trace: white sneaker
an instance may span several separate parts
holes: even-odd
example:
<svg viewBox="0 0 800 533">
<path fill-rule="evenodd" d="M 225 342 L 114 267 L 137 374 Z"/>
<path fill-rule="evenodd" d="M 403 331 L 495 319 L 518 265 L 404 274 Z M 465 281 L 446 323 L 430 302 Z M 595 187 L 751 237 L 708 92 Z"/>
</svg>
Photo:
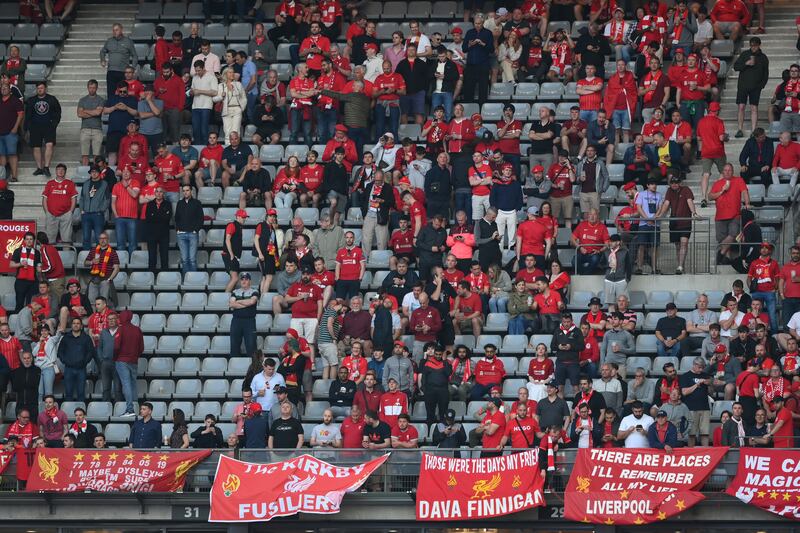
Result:
<svg viewBox="0 0 800 533">
<path fill-rule="evenodd" d="M 134 417 L 137 415 L 133 412 L 127 412 L 123 414 L 120 416 L 124 418 Z"/>
</svg>

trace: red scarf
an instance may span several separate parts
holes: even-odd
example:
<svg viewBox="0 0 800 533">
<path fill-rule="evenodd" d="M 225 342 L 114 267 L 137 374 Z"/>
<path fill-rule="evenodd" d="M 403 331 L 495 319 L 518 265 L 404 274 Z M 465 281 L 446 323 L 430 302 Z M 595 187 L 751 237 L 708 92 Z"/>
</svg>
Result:
<svg viewBox="0 0 800 533">
<path fill-rule="evenodd" d="M 28 248 L 23 245 L 19 248 L 20 252 L 20 258 L 19 263 L 22 265 L 18 268 L 17 275 L 17 279 L 27 280 L 31 281 L 35 279 L 35 254 L 36 252 L 34 248 Z"/>
<path fill-rule="evenodd" d="M 462 381 L 463 384 L 469 381 L 472 375 L 471 364 L 471 359 L 467 358 L 463 360 L 464 364 L 464 371 Z M 451 365 L 454 374 L 461 360 L 457 357 L 452 360 Z"/>
<path fill-rule="evenodd" d="M 800 77 L 796 80 L 790 80 L 786 82 L 785 89 L 786 94 L 785 99 L 785 106 L 784 111 L 789 112 L 797 112 L 800 107 L 800 102 L 798 97 L 793 97 L 788 95 L 788 93 L 796 93 L 800 92 Z"/>
<path fill-rule="evenodd" d="M 77 421 L 72 424 L 69 431 L 72 434 L 77 437 L 80 434 L 85 433 L 88 426 L 87 422 L 84 418 L 84 421 L 79 425 Z"/>
<path fill-rule="evenodd" d="M 292 386 L 297 387 L 299 384 L 299 378 L 296 373 L 290 372 L 285 375 L 285 381 L 287 386 Z M 293 355 L 288 355 L 284 358 L 282 362 L 283 366 L 289 368 L 295 364 L 296 360 L 301 354 L 300 353 Z"/>
<path fill-rule="evenodd" d="M 605 422 L 603 432 L 604 430 L 604 435 L 612 435 L 613 427 L 613 422 Z M 613 448 L 614 446 L 613 441 L 604 441 L 601 447 L 606 448 Z"/>
<path fill-rule="evenodd" d="M 558 437 L 552 437 L 549 431 L 546 433 L 541 442 L 541 447 L 545 449 L 547 453 L 547 471 L 555 471 L 555 453 L 558 449 L 558 443 L 569 444 L 571 441 L 569 437 L 563 429 L 562 429 Z"/>
<path fill-rule="evenodd" d="M 90 273 L 92 275 L 98 275 L 102 278 L 107 278 L 108 270 L 111 258 L 112 250 L 110 246 L 107 246 L 104 251 L 99 245 L 95 249 L 94 257 L 99 259 L 98 263 L 92 265 Z"/>
<path fill-rule="evenodd" d="M 21 65 L 20 59 L 9 58 L 6 62 L 6 70 L 9 71 L 17 68 Z M 13 85 L 17 85 L 18 79 L 18 75 L 9 75 L 9 82 Z"/>
<path fill-rule="evenodd" d="M 719 375 L 724 374 L 725 366 L 730 360 L 731 357 L 729 353 L 722 359 L 717 361 L 717 374 Z"/>
<path fill-rule="evenodd" d="M 663 73 L 660 69 L 654 73 L 651 71 L 646 74 L 643 82 L 643 86 L 649 89 L 649 88 L 657 85 Z M 655 96 L 655 92 L 649 91 L 644 94 L 644 102 L 647 103 L 651 102 Z"/>
<path fill-rule="evenodd" d="M 764 399 L 770 404 L 772 404 L 773 399 L 779 396 L 783 396 L 785 381 L 784 377 L 779 377 L 776 384 L 775 379 L 771 378 L 764 384 Z"/>
<path fill-rule="evenodd" d="M 595 391 L 591 390 L 588 394 L 581 392 L 581 396 L 579 400 L 576 404 L 575 411 L 577 414 L 581 405 L 585 404 L 589 410 L 589 415 L 593 414 L 589 407 L 589 403 Z"/>
<path fill-rule="evenodd" d="M 673 16 L 674 28 L 673 26 L 672 43 L 674 44 L 678 44 L 685 24 L 687 20 L 688 14 L 688 9 L 681 14 L 677 9 Z"/>
<path fill-rule="evenodd" d="M 569 64 L 569 53 L 570 49 L 568 44 L 565 40 L 553 45 L 551 49 L 552 64 L 558 68 L 558 74 L 560 75 L 564 74 L 565 69 Z"/>
<path fill-rule="evenodd" d="M 618 23 L 616 20 L 612 20 L 610 24 L 610 39 L 612 43 L 619 44 L 623 44 L 625 25 L 624 21 Z"/>
</svg>

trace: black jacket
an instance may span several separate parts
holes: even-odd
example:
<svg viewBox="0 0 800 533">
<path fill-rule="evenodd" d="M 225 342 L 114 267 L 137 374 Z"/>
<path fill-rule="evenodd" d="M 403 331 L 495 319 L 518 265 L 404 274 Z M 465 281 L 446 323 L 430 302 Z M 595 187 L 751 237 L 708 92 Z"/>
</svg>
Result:
<svg viewBox="0 0 800 533">
<path fill-rule="evenodd" d="M 27 99 L 25 103 L 25 124 L 28 129 L 35 124 L 38 128 L 46 127 L 56 129 L 61 119 L 61 107 L 59 101 L 52 94 L 47 94 L 41 99 L 37 94 Z"/>
<path fill-rule="evenodd" d="M 452 366 L 447 360 L 437 361 L 435 360 L 427 359 L 423 362 L 421 371 L 422 381 L 422 387 L 423 391 L 435 388 L 448 388 L 450 375 L 452 372 Z"/>
<path fill-rule="evenodd" d="M 737 86 L 739 90 L 749 91 L 757 89 L 763 89 L 766 85 L 769 79 L 769 61 L 766 55 L 761 51 L 754 55 L 751 50 L 745 49 L 739 56 L 734 63 L 734 70 L 739 72 L 738 84 Z M 756 60 L 753 66 L 745 64 L 752 57 Z"/>
<path fill-rule="evenodd" d="M 338 379 L 332 381 L 329 390 L 329 402 L 331 406 L 340 407 L 351 407 L 356 393 L 356 385 L 354 381 L 348 379 L 347 381 L 342 382 Z"/>
<path fill-rule="evenodd" d="M 66 367 L 79 370 L 84 369 L 91 360 L 96 358 L 96 352 L 93 341 L 89 335 L 82 331 L 77 337 L 69 330 L 62 338 L 59 344 L 58 351 L 58 357 Z"/>
<path fill-rule="evenodd" d="M 345 166 L 343 165 L 339 165 L 334 161 L 325 164 L 323 175 L 322 192 L 328 192 L 333 191 L 346 196 L 348 193 L 349 175 Z"/>
<path fill-rule="evenodd" d="M 197 199 L 193 198 L 187 200 L 182 199 L 178 201 L 175 211 L 175 226 L 177 231 L 184 232 L 199 232 L 203 225 L 204 215 L 202 205 Z"/>
<path fill-rule="evenodd" d="M 755 138 L 751 136 L 745 143 L 739 155 L 739 161 L 742 166 L 746 165 L 754 170 L 758 170 L 764 166 L 771 166 L 774 156 L 774 149 L 773 142 L 766 138 L 760 147 Z"/>
<path fill-rule="evenodd" d="M 172 217 L 172 205 L 168 200 L 164 199 L 159 207 L 155 199 L 149 202 L 148 203 L 145 210 L 145 217 L 144 221 L 153 228 L 160 228 L 158 229 L 169 232 L 169 229 Z"/>
<path fill-rule="evenodd" d="M 13 212 L 15 197 L 14 191 L 7 189 L 0 192 L 0 220 L 9 220 L 13 218 Z"/>
<path fill-rule="evenodd" d="M 392 187 L 385 182 L 378 197 L 383 200 L 378 208 L 377 217 L 377 221 L 379 225 L 387 225 L 389 222 L 389 210 L 395 207 L 395 199 Z M 362 216 L 366 216 L 369 208 L 369 200 L 371 197 L 374 186 L 374 181 L 372 181 L 364 188 L 364 201 L 361 206 Z"/>
<path fill-rule="evenodd" d="M 459 74 L 456 64 L 452 61 L 448 59 L 445 61 L 444 74 L 441 91 L 447 93 L 454 93 L 456 84 L 459 78 Z M 438 59 L 428 59 L 428 66 L 429 68 L 428 79 L 432 81 L 430 91 L 433 92 L 436 88 L 436 80 L 435 75 L 437 71 Z"/>
<path fill-rule="evenodd" d="M 94 444 L 94 439 L 98 433 L 97 429 L 93 423 L 87 423 L 86 431 L 77 433 L 72 433 L 75 438 L 75 448 L 93 448 Z"/>
<path fill-rule="evenodd" d="M 193 447 L 197 449 L 214 449 L 223 448 L 225 444 L 223 437 L 222 432 L 218 427 L 214 426 L 214 433 L 202 433 L 206 428 L 204 424 L 194 431 L 190 435 L 193 440 Z"/>
<path fill-rule="evenodd" d="M 451 173 L 448 167 L 441 168 L 437 162 L 426 174 L 424 186 L 424 190 L 429 202 L 435 201 L 437 203 L 449 203 L 452 190 L 452 178 Z"/>
<path fill-rule="evenodd" d="M 38 399 L 38 392 L 41 375 L 41 369 L 33 364 L 29 367 L 21 366 L 11 372 L 11 380 L 12 389 L 16 396 L 17 405 L 37 405 Z"/>
<path fill-rule="evenodd" d="M 553 354 L 555 354 L 559 362 L 578 363 L 578 353 L 584 348 L 584 338 L 577 325 L 573 324 L 572 328 L 567 332 L 562 331 L 561 326 L 557 327 L 553 333 L 550 349 Z M 562 350 L 558 347 L 562 344 L 569 346 L 566 350 Z"/>
<path fill-rule="evenodd" d="M 395 72 L 401 75 L 406 84 L 406 94 L 410 95 L 418 92 L 427 90 L 429 83 L 429 68 L 426 61 L 416 58 L 412 67 L 407 58 L 400 61 L 397 65 Z"/>
<path fill-rule="evenodd" d="M 419 232 L 417 236 L 417 254 L 420 259 L 435 260 L 436 256 L 441 259 L 442 252 L 433 252 L 431 247 L 440 247 L 445 246 L 447 234 L 445 229 L 441 228 L 436 231 L 430 223 L 424 226 Z"/>
</svg>

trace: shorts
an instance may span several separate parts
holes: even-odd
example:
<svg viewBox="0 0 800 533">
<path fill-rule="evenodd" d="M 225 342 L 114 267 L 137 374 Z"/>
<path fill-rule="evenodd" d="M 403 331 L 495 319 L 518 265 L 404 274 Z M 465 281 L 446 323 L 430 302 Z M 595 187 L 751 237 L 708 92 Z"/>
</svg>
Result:
<svg viewBox="0 0 800 533">
<path fill-rule="evenodd" d="M 304 393 L 311 393 L 313 389 L 314 378 L 312 369 L 307 368 L 303 374 L 302 381 L 302 387 Z"/>
<path fill-rule="evenodd" d="M 125 133 L 123 132 L 113 131 L 115 132 L 108 132 L 106 135 L 106 151 L 109 153 L 114 153 L 118 152 L 120 144 L 121 139 Z"/>
<path fill-rule="evenodd" d="M 715 220 L 715 229 L 717 242 L 721 242 L 728 237 L 736 238 L 740 231 L 740 218 L 733 218 L 735 219 L 721 220 Z"/>
<path fill-rule="evenodd" d="M 326 343 L 322 344 L 319 344 L 318 347 L 319 354 L 323 361 L 324 367 L 331 367 L 339 365 L 338 348 L 335 343 Z"/>
<path fill-rule="evenodd" d="M 268 255 L 269 256 L 265 256 L 265 261 L 261 262 L 260 260 L 258 263 L 260 272 L 263 276 L 270 275 L 275 275 L 276 271 L 275 261 L 273 257 Z"/>
<path fill-rule="evenodd" d="M 761 88 L 753 88 L 755 89 L 747 90 L 737 89 L 736 104 L 746 104 L 748 103 L 753 106 L 758 106 L 759 104 L 761 93 Z"/>
<path fill-rule="evenodd" d="M 612 121 L 616 129 L 630 130 L 631 128 L 630 116 L 627 110 L 614 110 L 611 117 Z"/>
<path fill-rule="evenodd" d="M 44 144 L 56 144 L 56 128 L 38 126 L 36 125 L 29 126 L 30 146 L 34 148 L 40 147 Z"/>
<path fill-rule="evenodd" d="M 406 254 L 402 253 L 400 254 L 394 254 L 395 259 L 399 261 L 399 260 L 403 258 L 407 260 L 409 264 L 412 264 L 416 262 L 416 257 L 412 254 Z"/>
<path fill-rule="evenodd" d="M 708 409 L 703 411 L 692 411 L 692 419 L 687 436 L 698 436 L 696 435 L 707 436 L 710 434 L 710 412 Z"/>
<path fill-rule="evenodd" d="M 0 156 L 16 156 L 17 152 L 18 138 L 19 140 L 18 134 L 10 133 L 4 135 L 0 135 Z"/>
<path fill-rule="evenodd" d="M 221 253 L 225 268 L 229 272 L 234 272 L 239 273 L 240 269 L 239 259 L 235 257 L 231 258 L 226 252 Z"/>
<path fill-rule="evenodd" d="M 328 199 L 330 200 L 337 199 L 336 211 L 342 214 L 346 213 L 347 200 L 347 196 L 346 196 L 335 191 L 330 191 L 328 194 Z"/>
<path fill-rule="evenodd" d="M 722 173 L 723 167 L 727 164 L 727 159 L 725 155 L 721 157 L 711 158 L 707 158 L 703 157 L 701 160 L 702 170 L 703 173 L 710 173 L 712 166 L 716 165 L 718 172 Z"/>
<path fill-rule="evenodd" d="M 681 239 L 690 239 L 691 231 L 678 230 L 674 231 L 670 230 L 669 235 L 670 243 L 677 244 L 681 242 Z"/>
<path fill-rule="evenodd" d="M 419 91 L 410 95 L 400 95 L 400 103 L 401 113 L 405 115 L 412 114 L 425 115 L 425 99 L 426 91 Z"/>
<path fill-rule="evenodd" d="M 210 168 L 206 167 L 207 168 L 199 168 L 198 171 L 203 180 L 209 182 L 214 182 L 211 178 Z"/>
<path fill-rule="evenodd" d="M 468 319 L 466 320 L 458 320 L 457 323 L 461 331 L 470 330 L 472 329 L 472 319 Z M 483 321 L 483 320 L 480 316 L 476 318 L 482 325 Z"/>
<path fill-rule="evenodd" d="M 552 216 L 560 220 L 562 219 L 571 221 L 573 217 L 574 202 L 573 195 L 560 197 L 550 197 Z"/>
<path fill-rule="evenodd" d="M 99 155 L 102 149 L 103 135 L 102 130 L 96 129 L 87 129 L 80 129 L 80 137 L 81 155 L 87 156 L 90 155 Z"/>
<path fill-rule="evenodd" d="M 577 362 L 568 364 L 558 361 L 556 362 L 555 379 L 559 386 L 564 386 L 568 377 L 572 386 L 577 386 L 579 382 L 580 372 L 580 366 Z"/>
<path fill-rule="evenodd" d="M 657 227 L 656 228 L 646 227 L 642 227 L 640 226 L 638 231 L 634 240 L 635 243 L 641 245 L 651 245 L 658 246 L 660 243 L 660 233 Z"/>
<path fill-rule="evenodd" d="M 737 22 L 717 22 L 716 25 L 717 29 L 724 35 L 728 36 L 733 30 L 735 24 L 740 24 Z"/>
<path fill-rule="evenodd" d="M 316 318 L 292 318 L 290 321 L 289 327 L 296 330 L 301 338 L 305 338 L 308 343 L 315 343 L 318 321 Z"/>
<path fill-rule="evenodd" d="M 796 113 L 791 113 L 785 112 L 781 114 L 780 125 L 781 131 L 788 131 L 792 133 L 800 132 L 800 114 Z"/>
</svg>

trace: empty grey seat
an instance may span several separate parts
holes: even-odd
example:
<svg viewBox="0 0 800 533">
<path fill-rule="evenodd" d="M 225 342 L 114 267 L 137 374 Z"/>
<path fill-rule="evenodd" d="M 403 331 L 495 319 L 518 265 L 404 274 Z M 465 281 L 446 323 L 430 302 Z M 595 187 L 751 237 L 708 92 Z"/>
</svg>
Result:
<svg viewBox="0 0 800 533">
<path fill-rule="evenodd" d="M 129 268 L 145 269 L 149 268 L 149 256 L 147 251 L 141 250 L 135 250 L 129 260 L 128 265 Z"/>
<path fill-rule="evenodd" d="M 175 391 L 172 397 L 179 399 L 194 399 L 198 397 L 202 388 L 201 382 L 199 379 L 191 378 L 187 378 L 178 380 L 175 386 Z"/>
<path fill-rule="evenodd" d="M 219 203 L 222 197 L 222 192 L 221 188 L 217 187 L 204 187 L 198 191 L 197 196 L 198 201 L 205 205 L 215 205 Z"/>
<path fill-rule="evenodd" d="M 227 359 L 220 357 L 208 357 L 203 360 L 200 372 L 204 377 L 213 376 L 224 376 L 228 369 L 228 364 Z"/>
<path fill-rule="evenodd" d="M 200 371 L 201 365 L 199 357 L 189 357 L 183 356 L 176 359 L 172 375 L 174 377 L 196 377 Z"/>
<path fill-rule="evenodd" d="M 161 333 L 166 325 L 166 319 L 165 314 L 145 314 L 141 317 L 139 327 L 143 332 L 152 333 Z"/>
<path fill-rule="evenodd" d="M 54 44 L 34 44 L 31 50 L 29 61 L 50 64 L 55 63 L 58 50 Z"/>
<path fill-rule="evenodd" d="M 120 445 L 127 443 L 130 435 L 130 425 L 123 423 L 108 423 L 104 429 L 104 434 L 106 437 L 107 442 Z"/>
<path fill-rule="evenodd" d="M 26 71 L 26 81 L 34 83 L 44 81 L 46 81 L 48 73 L 47 70 L 47 66 L 43 64 L 28 64 Z"/>
<path fill-rule="evenodd" d="M 153 307 L 154 310 L 163 311 L 177 311 L 181 305 L 181 297 L 179 293 L 175 292 L 162 292 L 157 295 L 155 303 Z M 177 288 L 177 285 L 173 286 Z"/>
<path fill-rule="evenodd" d="M 194 406 L 194 412 L 193 419 L 196 421 L 202 422 L 207 415 L 212 415 L 219 419 L 221 412 L 221 407 L 219 401 L 198 401 Z"/>
<path fill-rule="evenodd" d="M 105 422 L 113 415 L 113 407 L 111 402 L 99 401 L 93 401 L 87 406 L 86 415 L 88 420 L 94 422 L 100 421 Z"/>
<path fill-rule="evenodd" d="M 481 335 L 477 337 L 475 344 L 475 351 L 483 351 L 484 346 L 487 344 L 493 344 L 499 348 L 502 344 L 501 335 Z"/>
<path fill-rule="evenodd" d="M 147 369 L 146 374 L 148 377 L 159 376 L 170 376 L 174 367 L 174 360 L 169 357 L 153 357 L 147 360 Z"/>
<path fill-rule="evenodd" d="M 182 280 L 180 272 L 165 271 L 167 272 L 159 272 L 156 278 L 154 288 L 157 291 L 164 291 L 175 290 L 180 285 Z"/>
<path fill-rule="evenodd" d="M 180 409 L 185 415 L 187 420 L 191 419 L 193 415 L 194 411 L 194 403 L 189 401 L 172 401 L 168 406 L 165 413 L 167 422 L 172 420 L 173 414 L 176 409 Z"/>
<path fill-rule="evenodd" d="M 14 41 L 16 42 L 33 43 L 37 41 L 39 30 L 38 25 L 29 23 L 20 23 L 15 26 L 14 33 Z"/>
<path fill-rule="evenodd" d="M 134 311 L 150 311 L 155 303 L 155 295 L 152 293 L 137 292 L 132 294 L 128 305 L 128 309 Z"/>
<path fill-rule="evenodd" d="M 208 299 L 204 310 L 211 311 L 226 311 L 230 309 L 229 304 L 230 297 L 227 293 L 221 292 L 215 292 L 208 295 Z"/>
<path fill-rule="evenodd" d="M 161 335 L 158 340 L 158 345 L 157 349 L 159 353 L 166 354 L 180 354 L 183 347 L 183 338 L 179 335 Z"/>
<path fill-rule="evenodd" d="M 203 384 L 202 393 L 204 397 L 218 397 L 223 398 L 227 396 L 228 392 L 229 384 L 226 379 L 208 379 Z"/>
<path fill-rule="evenodd" d="M 184 293 L 180 305 L 180 309 L 183 311 L 203 311 L 207 302 L 207 295 L 204 293 Z"/>
<path fill-rule="evenodd" d="M 231 23 L 228 28 L 227 42 L 245 43 L 249 41 L 252 33 L 252 27 L 250 23 L 236 22 L 238 23 Z"/>
<path fill-rule="evenodd" d="M 131 272 L 128 276 L 126 286 L 129 291 L 148 291 L 153 287 L 154 281 L 154 274 L 151 272 Z"/>
<path fill-rule="evenodd" d="M 199 335 L 188 335 L 184 342 L 183 353 L 203 355 L 207 352 L 211 342 L 209 336 Z"/>
<path fill-rule="evenodd" d="M 148 399 L 170 399 L 175 390 L 175 384 L 173 380 L 169 379 L 155 379 L 150 381 L 147 395 Z"/>
<path fill-rule="evenodd" d="M 212 338 L 208 351 L 209 354 L 230 354 L 231 350 L 230 337 L 226 335 L 217 335 Z"/>
<path fill-rule="evenodd" d="M 181 286 L 181 290 L 206 290 L 209 279 L 209 274 L 206 272 L 188 272 L 184 274 Z"/>
<path fill-rule="evenodd" d="M 190 324 L 186 331 L 190 329 L 194 332 L 201 333 L 216 333 L 220 320 L 216 314 L 198 314 L 194 316 L 193 324 L 190 315 Z"/>
</svg>

